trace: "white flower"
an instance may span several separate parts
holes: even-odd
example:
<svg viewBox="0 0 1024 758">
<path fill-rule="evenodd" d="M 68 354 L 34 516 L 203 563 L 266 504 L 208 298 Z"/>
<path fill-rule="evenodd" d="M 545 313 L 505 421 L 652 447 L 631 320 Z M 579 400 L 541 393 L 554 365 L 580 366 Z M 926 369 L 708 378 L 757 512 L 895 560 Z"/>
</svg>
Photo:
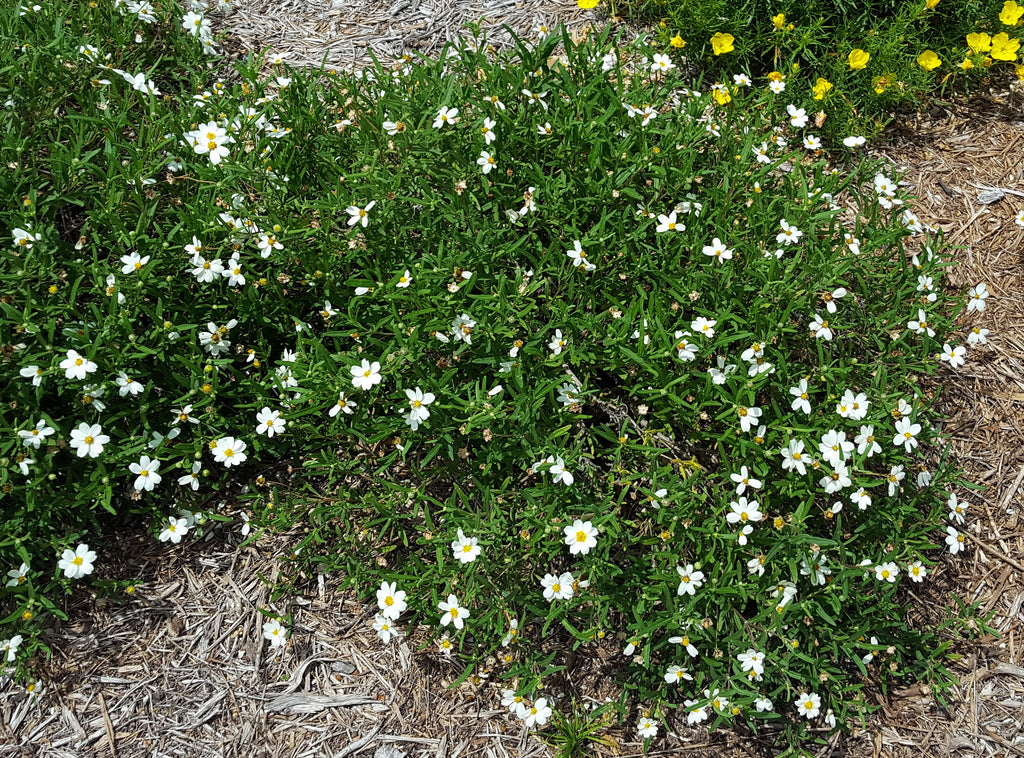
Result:
<svg viewBox="0 0 1024 758">
<path fill-rule="evenodd" d="M 896 430 L 896 434 L 893 439 L 893 445 L 896 447 L 904 446 L 906 452 L 911 453 L 914 448 L 918 447 L 918 441 L 915 436 L 921 433 L 922 428 L 920 424 L 913 424 L 909 418 L 904 417 L 897 421 L 895 426 Z"/>
<path fill-rule="evenodd" d="M 745 525 L 748 522 L 756 522 L 762 520 L 762 515 L 758 501 L 754 500 L 749 501 L 745 496 L 740 496 L 737 501 L 730 502 L 730 511 L 726 517 L 727 521 L 732 524 L 740 523 Z"/>
<path fill-rule="evenodd" d="M 55 429 L 49 426 L 45 420 L 40 419 L 34 428 L 27 430 L 19 430 L 18 435 L 21 439 L 24 446 L 38 450 L 46 437 L 54 434 Z"/>
<path fill-rule="evenodd" d="M 797 108 L 791 104 L 787 106 L 787 112 L 789 115 L 791 125 L 796 128 L 801 128 L 807 125 L 806 110 Z"/>
<path fill-rule="evenodd" d="M 280 434 L 285 430 L 286 422 L 280 418 L 282 412 L 273 410 L 265 406 L 262 410 L 257 413 L 256 421 L 257 421 L 256 432 L 262 434 L 266 434 L 268 438 L 272 438 L 276 434 Z"/>
<path fill-rule="evenodd" d="M 837 309 L 836 300 L 840 299 L 846 296 L 849 292 L 844 288 L 840 287 L 824 295 L 823 298 L 826 304 L 826 310 L 831 314 L 836 313 Z"/>
<path fill-rule="evenodd" d="M 785 90 L 785 82 L 780 79 L 773 79 L 768 82 L 768 87 L 772 93 L 779 94 Z"/>
<path fill-rule="evenodd" d="M 468 609 L 460 607 L 457 597 L 453 594 L 449 594 L 446 601 L 440 602 L 438 607 L 442 614 L 440 621 L 442 627 L 452 623 L 456 629 L 462 629 L 464 626 L 464 620 L 469 617 L 470 613 Z"/>
<path fill-rule="evenodd" d="M 375 206 L 375 201 L 370 201 L 365 207 L 361 208 L 355 205 L 351 205 L 346 208 L 346 212 L 350 215 L 347 224 L 350 228 L 358 224 L 365 228 L 368 224 L 369 220 L 368 212 Z"/>
<path fill-rule="evenodd" d="M 17 656 L 17 650 L 23 641 L 22 635 L 16 635 L 6 640 L 0 641 L 0 663 L 5 662 L 11 662 L 15 660 Z"/>
<path fill-rule="evenodd" d="M 803 140 L 803 145 L 805 149 L 813 151 L 821 149 L 822 144 L 820 139 L 813 135 L 806 135 Z"/>
<path fill-rule="evenodd" d="M 357 404 L 353 401 L 345 397 L 344 393 L 339 393 L 339 400 L 332 406 L 328 412 L 329 417 L 333 418 L 338 415 L 339 412 L 343 412 L 347 415 L 351 415 L 353 411 L 352 410 Z"/>
<path fill-rule="evenodd" d="M 476 162 L 481 168 L 483 174 L 487 174 L 496 167 L 496 161 L 494 156 L 486 150 L 480 152 L 480 155 Z"/>
<path fill-rule="evenodd" d="M 754 701 L 755 707 L 758 712 L 773 711 L 773 702 L 768 698 L 761 696 Z"/>
<path fill-rule="evenodd" d="M 960 524 L 964 523 L 967 509 L 970 505 L 965 502 L 961 503 L 955 493 L 950 493 L 949 497 L 947 501 L 947 506 L 950 511 L 949 515 L 950 519 L 955 521 Z"/>
<path fill-rule="evenodd" d="M 986 301 L 990 294 L 987 289 L 987 287 L 984 283 L 980 283 L 968 291 L 968 295 L 967 312 L 975 311 L 980 312 L 984 311 L 986 307 Z"/>
<path fill-rule="evenodd" d="M 43 371 L 41 367 L 37 365 L 31 365 L 19 370 L 19 376 L 32 380 L 32 384 L 37 387 L 41 385 L 43 373 Z M 987 333 L 988 330 L 983 330 Z"/>
<path fill-rule="evenodd" d="M 94 569 L 94 563 L 97 557 L 95 552 L 90 550 L 87 544 L 79 544 L 75 551 L 65 549 L 58 564 L 58 569 L 64 572 L 65 577 L 72 579 L 77 579 L 92 573 Z"/>
<path fill-rule="evenodd" d="M 122 397 L 129 395 L 135 396 L 143 392 L 145 388 L 141 383 L 129 378 L 123 370 L 118 373 L 115 381 L 119 389 L 119 395 Z"/>
<path fill-rule="evenodd" d="M 703 335 L 710 339 L 714 337 L 717 320 L 709 320 L 703 317 L 697 317 L 693 322 L 692 320 L 690 327 L 693 331 Z"/>
<path fill-rule="evenodd" d="M 59 368 L 64 369 L 66 379 L 86 380 L 88 374 L 97 371 L 98 367 L 97 364 L 79 355 L 77 351 L 72 349 L 67 351 L 65 359 L 59 364 Z"/>
<path fill-rule="evenodd" d="M 820 712 L 821 700 L 818 694 L 802 692 L 795 702 L 799 714 L 803 716 L 808 720 L 818 716 Z"/>
<path fill-rule="evenodd" d="M 458 119 L 458 110 L 454 108 L 441 107 L 438 112 L 433 123 L 433 128 L 439 129 L 448 124 L 454 124 Z"/>
<path fill-rule="evenodd" d="M 201 470 L 201 463 L 197 461 L 193 463 L 189 472 L 178 478 L 177 483 L 181 486 L 190 486 L 194 491 L 198 491 L 199 487 L 199 474 Z"/>
<path fill-rule="evenodd" d="M 865 393 L 859 393 L 855 396 L 852 391 L 847 389 L 836 408 L 837 415 L 855 421 L 860 421 L 866 416 L 870 403 Z"/>
<path fill-rule="evenodd" d="M 741 670 L 745 672 L 751 672 L 758 677 L 764 674 L 765 655 L 750 647 L 746 652 L 737 655 L 737 659 L 741 665 Z"/>
<path fill-rule="evenodd" d="M 567 256 L 571 259 L 573 266 L 588 271 L 593 271 L 597 267 L 588 259 L 587 252 L 583 249 L 580 240 L 574 240 L 574 249 L 566 251 Z"/>
<path fill-rule="evenodd" d="M 734 83 L 738 86 L 751 86 L 752 81 L 748 75 L 742 73 L 738 74 L 734 74 L 733 77 Z"/>
<path fill-rule="evenodd" d="M 646 739 L 655 737 L 657 735 L 658 727 L 658 723 L 647 716 L 643 716 L 638 720 L 637 727 L 638 734 L 641 739 Z"/>
<path fill-rule="evenodd" d="M 140 490 L 153 491 L 154 487 L 162 481 L 162 478 L 158 472 L 160 466 L 160 462 L 143 455 L 138 462 L 130 464 L 129 468 L 132 473 L 137 475 L 134 485 L 135 489 Z"/>
<path fill-rule="evenodd" d="M 273 619 L 263 624 L 263 634 L 264 638 L 270 641 L 271 648 L 283 647 L 287 641 L 286 631 L 278 619 Z"/>
<path fill-rule="evenodd" d="M 248 458 L 244 451 L 247 446 L 245 442 L 229 436 L 216 440 L 212 449 L 213 454 L 216 462 L 223 463 L 226 468 L 241 464 Z"/>
<path fill-rule="evenodd" d="M 41 241 L 42 237 L 41 233 L 32 233 L 31 230 L 26 230 L 15 227 L 12 231 L 13 240 L 15 247 L 21 247 L 29 251 L 33 246 L 34 242 Z"/>
<path fill-rule="evenodd" d="M 872 501 L 870 494 L 862 487 L 852 493 L 850 497 L 851 501 L 861 510 L 866 510 L 871 505 Z"/>
<path fill-rule="evenodd" d="M 737 410 L 742 431 L 745 433 L 750 431 L 752 427 L 756 428 L 760 421 L 762 414 L 762 409 L 758 407 L 739 407 Z"/>
<path fill-rule="evenodd" d="M 7 575 L 9 578 L 5 586 L 8 587 L 16 587 L 24 584 L 27 580 L 27 576 L 29 571 L 29 567 L 26 563 L 22 563 L 18 569 L 14 569 L 8 570 Z"/>
<path fill-rule="evenodd" d="M 593 526 L 592 522 L 576 519 L 573 524 L 565 526 L 563 530 L 565 537 L 564 542 L 569 548 L 572 555 L 582 554 L 586 555 L 597 543 L 598 530 Z"/>
<path fill-rule="evenodd" d="M 555 599 L 571 600 L 574 594 L 573 583 L 574 579 L 571 573 L 567 572 L 560 575 L 550 574 L 546 574 L 541 581 L 541 584 L 544 589 L 543 594 L 544 598 L 552 603 Z"/>
<path fill-rule="evenodd" d="M 209 283 L 214 281 L 222 276 L 224 271 L 223 262 L 219 259 L 214 259 L 208 260 L 197 253 L 191 260 L 192 268 L 191 272 L 200 283 Z"/>
<path fill-rule="evenodd" d="M 165 542 L 169 541 L 175 544 L 179 544 L 182 538 L 189 531 L 189 526 L 185 518 L 177 518 L 170 516 L 160 533 L 158 538 L 160 542 Z"/>
<path fill-rule="evenodd" d="M 921 583 L 927 575 L 927 570 L 923 565 L 921 561 L 917 560 L 907 566 L 907 573 L 911 580 L 916 583 Z"/>
<path fill-rule="evenodd" d="M 677 222 L 677 213 L 673 210 L 669 215 L 658 215 L 658 224 L 656 228 L 656 233 L 662 233 L 670 231 L 685 231 L 686 227 L 682 224 Z"/>
<path fill-rule="evenodd" d="M 457 534 L 457 539 L 451 542 L 451 546 L 455 559 L 461 563 L 466 564 L 474 562 L 481 553 L 481 549 L 478 544 L 478 539 L 475 537 L 466 537 L 462 529 L 458 529 Z"/>
<path fill-rule="evenodd" d="M 235 142 L 234 138 L 213 120 L 205 124 L 202 124 L 195 130 L 184 135 L 196 154 L 207 154 L 212 165 L 217 165 L 230 154 L 227 145 Z"/>
<path fill-rule="evenodd" d="M 964 549 L 964 536 L 959 533 L 954 527 L 950 526 L 946 527 L 947 536 L 945 542 L 949 548 L 951 554 L 956 554 Z"/>
<path fill-rule="evenodd" d="M 720 263 L 725 260 L 730 260 L 733 256 L 733 251 L 727 248 L 723 242 L 719 238 L 715 237 L 712 241 L 711 245 L 705 245 L 703 248 L 703 254 L 716 258 Z"/>
<path fill-rule="evenodd" d="M 666 72 L 677 67 L 672 61 L 670 56 L 663 54 L 655 54 L 653 57 L 653 61 L 650 65 L 650 70 L 653 72 Z"/>
<path fill-rule="evenodd" d="M 990 332 L 988 328 L 973 327 L 967 336 L 967 343 L 972 346 L 979 345 L 983 345 L 987 344 L 987 336 Z M 37 379 L 33 379 L 34 384 L 39 385 Z M 24 368 L 22 371 L 22 376 L 26 376 Z"/>
<path fill-rule="evenodd" d="M 395 284 L 396 288 L 408 288 L 413 280 L 411 273 L 407 268 L 399 278 L 398 282 Z"/>
<path fill-rule="evenodd" d="M 78 457 L 85 457 L 96 458 L 102 453 L 104 445 L 110 441 L 110 437 L 102 433 L 102 427 L 98 424 L 91 425 L 85 422 L 81 422 L 78 427 L 71 432 L 69 446 L 77 452 Z"/>
<path fill-rule="evenodd" d="M 864 145 L 866 141 L 865 137 L 861 136 L 851 136 L 843 139 L 844 146 L 852 148 L 853 147 L 858 147 Z"/>
<path fill-rule="evenodd" d="M 833 339 L 834 333 L 827 320 L 823 319 L 820 314 L 815 314 L 814 321 L 809 324 L 809 328 L 814 337 L 818 339 L 824 339 L 829 342 Z"/>
<path fill-rule="evenodd" d="M 786 219 L 780 220 L 780 232 L 776 237 L 777 244 L 797 244 L 804 233 L 795 226 L 788 223 Z"/>
<path fill-rule="evenodd" d="M 693 596 L 698 588 L 703 584 L 705 577 L 702 571 L 696 570 L 692 564 L 687 564 L 685 567 L 677 565 L 676 570 L 680 577 L 680 584 L 677 590 L 679 596 L 686 594 Z"/>
<path fill-rule="evenodd" d="M 468 314 L 463 313 L 454 319 L 452 325 L 452 331 L 455 342 L 464 341 L 467 345 L 471 345 L 472 335 L 473 330 L 477 322 L 471 318 Z"/>
<path fill-rule="evenodd" d="M 480 131 L 484 138 L 486 145 L 490 145 L 496 138 L 496 136 L 493 129 L 497 122 L 489 118 L 485 117 L 484 120 L 484 124 Z"/>
<path fill-rule="evenodd" d="M 527 89 L 522 89 L 522 94 L 531 102 L 541 105 L 545 112 L 548 108 L 548 105 L 543 98 L 549 93 L 545 92 L 533 92 Z"/>
<path fill-rule="evenodd" d="M 228 279 L 229 286 L 234 287 L 240 287 L 245 285 L 246 281 L 245 277 L 242 271 L 241 265 L 237 257 L 230 258 L 221 275 Z"/>
<path fill-rule="evenodd" d="M 731 480 L 736 484 L 736 489 L 737 495 L 742 495 L 746 488 L 750 487 L 754 489 L 759 489 L 763 486 L 761 481 L 752 477 L 748 470 L 747 466 L 743 465 L 739 473 L 734 473 L 730 475 Z"/>
<path fill-rule="evenodd" d="M 824 586 L 827 582 L 827 578 L 832 572 L 830 568 L 825 565 L 827 561 L 827 556 L 821 553 L 816 553 L 813 562 L 806 559 L 801 560 L 800 575 L 809 577 L 812 584 L 818 586 Z"/>
<path fill-rule="evenodd" d="M 557 356 L 567 347 L 567 341 L 563 336 L 561 329 L 556 329 L 552 340 L 548 343 L 548 347 L 552 350 L 553 355 Z"/>
<path fill-rule="evenodd" d="M 137 251 L 120 257 L 120 259 L 123 265 L 121 271 L 124 274 L 131 274 L 143 268 L 150 260 L 151 256 L 140 257 Z"/>
<path fill-rule="evenodd" d="M 389 643 L 391 638 L 396 633 L 392 626 L 390 618 L 380 613 L 375 615 L 372 627 L 376 632 L 379 638 L 385 645 Z"/>
<path fill-rule="evenodd" d="M 912 320 L 907 323 L 908 329 L 919 335 L 927 333 L 928 337 L 934 337 L 935 333 L 927 320 L 925 311 L 919 308 L 917 320 Z"/>
<path fill-rule="evenodd" d="M 668 667 L 664 676 L 664 681 L 669 684 L 677 684 L 683 680 L 692 681 L 693 677 L 682 667 L 678 665 L 672 665 Z"/>
<path fill-rule="evenodd" d="M 791 407 L 793 411 L 800 410 L 807 414 L 811 414 L 811 406 L 809 400 L 808 387 L 808 383 L 806 379 L 801 379 L 798 386 L 790 388 L 789 392 L 795 398 L 792 402 Z"/>
<path fill-rule="evenodd" d="M 874 571 L 876 580 L 882 581 L 886 581 L 890 583 L 895 583 L 899 575 L 899 570 L 897 566 L 894 562 L 887 562 L 874 565 Z"/>
<path fill-rule="evenodd" d="M 941 361 L 948 362 L 951 368 L 957 368 L 965 363 L 966 348 L 962 346 L 958 346 L 954 349 L 947 343 L 945 343 L 940 358 Z"/>
<path fill-rule="evenodd" d="M 707 706 L 698 706 L 699 701 L 687 699 L 684 702 L 684 706 L 687 710 L 687 725 L 693 726 L 701 723 L 708 719 Z"/>
<path fill-rule="evenodd" d="M 350 372 L 352 376 L 352 382 L 355 388 L 364 390 L 368 390 L 377 384 L 382 383 L 382 377 L 380 373 L 380 363 L 375 361 L 372 363 L 366 359 L 362 359 L 361 365 L 351 367 Z"/>
<path fill-rule="evenodd" d="M 844 462 L 832 463 L 833 470 L 831 474 L 828 474 L 819 480 L 819 486 L 823 488 L 827 494 L 833 494 L 853 484 L 849 474 L 849 468 Z"/>
<path fill-rule="evenodd" d="M 809 457 L 804 454 L 805 447 L 803 442 L 798 440 L 791 440 L 786 448 L 784 448 L 780 451 L 783 459 L 782 468 L 785 470 L 797 470 L 801 475 L 806 474 L 806 465 L 812 462 Z"/>
<path fill-rule="evenodd" d="M 280 250 L 284 247 L 275 234 L 259 232 L 256 243 L 260 250 L 261 258 L 267 259 L 272 254 L 273 250 Z M 349 226 L 353 226 L 353 217 L 349 218 Z M 363 226 L 367 226 L 364 222 Z"/>
<path fill-rule="evenodd" d="M 389 583 L 383 580 L 380 588 L 376 594 L 377 600 L 381 615 L 386 618 L 397 619 L 408 606 L 405 600 L 407 592 L 396 589 L 396 582 Z"/>
<path fill-rule="evenodd" d="M 550 718 L 553 710 L 549 707 L 545 698 L 540 698 L 529 708 L 523 707 L 520 715 L 523 719 L 526 727 L 543 726 Z"/>
</svg>

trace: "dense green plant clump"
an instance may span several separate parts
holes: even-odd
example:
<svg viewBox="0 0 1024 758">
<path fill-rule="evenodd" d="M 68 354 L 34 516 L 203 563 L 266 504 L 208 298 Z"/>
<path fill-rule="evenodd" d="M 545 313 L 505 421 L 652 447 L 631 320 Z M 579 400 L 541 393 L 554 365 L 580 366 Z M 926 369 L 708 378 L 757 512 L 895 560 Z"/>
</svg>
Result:
<svg viewBox="0 0 1024 758">
<path fill-rule="evenodd" d="M 965 361 L 954 321 L 965 302 L 942 289 L 942 240 L 915 217 L 893 178 L 860 156 L 854 134 L 839 165 L 824 158 L 805 111 L 791 103 L 777 120 L 778 94 L 738 86 L 728 100 L 688 87 L 666 53 L 643 42 L 615 47 L 606 33 L 578 44 L 561 35 L 495 57 L 479 35 L 436 60 L 381 65 L 356 76 L 285 70 L 259 77 L 260 59 L 239 64 L 229 83 L 206 78 L 210 37 L 186 32 L 174 4 L 156 4 L 151 25 L 135 10 L 85 9 L 77 27 L 55 8 L 4 20 L 32 43 L 2 59 L 17 78 L 4 118 L 4 174 L 0 228 L 11 236 L 1 264 L 3 418 L 0 477 L 5 523 L 0 555 L 12 578 L 3 598 L 10 659 L 24 666 L 58 590 L 103 565 L 99 513 L 153 517 L 153 537 L 177 542 L 200 522 L 211 492 L 233 481 L 255 482 L 263 524 L 305 528 L 299 564 L 336 570 L 381 608 L 373 623 L 384 643 L 404 627 L 475 664 L 493 655 L 493 672 L 508 680 L 507 702 L 531 726 L 545 724 L 551 707 L 537 692 L 569 646 L 590 649 L 613 642 L 623 667 L 623 706 L 641 708 L 640 735 L 651 738 L 662 724 L 781 721 L 790 735 L 807 724 L 842 727 L 867 709 L 864 683 L 911 675 L 947 682 L 937 636 L 907 626 L 901 585 L 925 579 L 944 542 L 955 554 L 964 539 L 945 519 L 955 473 L 940 458 L 930 398 L 917 379 Z M 163 35 L 180 64 L 168 68 L 135 36 Z M 304 493 L 272 487 L 281 461 L 303 472 Z M 283 644 L 287 627 L 274 618 L 264 628 L 273 645 Z M 982 283 L 971 291 L 967 310 L 984 308 L 987 291 Z M 120 33 L 123 48 L 99 46 Z"/>
<path fill-rule="evenodd" d="M 1019 53 L 1023 7 L 1013 0 L 740 0 L 670 0 L 666 2 L 627 2 L 619 4 L 631 14 L 649 20 L 661 19 L 659 38 L 676 46 L 679 55 L 703 74 L 705 82 L 731 89 L 735 74 L 749 75 L 756 85 L 785 89 L 784 100 L 818 112 L 825 134 L 840 138 L 851 129 L 870 134 L 884 125 L 897 110 L 916 105 L 935 95 L 949 91 L 952 86 L 973 88 L 992 77 L 1024 76 Z"/>
</svg>

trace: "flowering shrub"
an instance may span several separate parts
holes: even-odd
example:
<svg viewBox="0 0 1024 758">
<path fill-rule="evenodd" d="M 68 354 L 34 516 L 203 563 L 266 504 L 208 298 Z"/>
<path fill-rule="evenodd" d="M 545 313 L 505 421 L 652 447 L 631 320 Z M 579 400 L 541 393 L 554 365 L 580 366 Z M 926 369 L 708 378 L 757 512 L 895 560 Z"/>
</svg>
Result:
<svg viewBox="0 0 1024 758">
<path fill-rule="evenodd" d="M 931 95 L 948 91 L 953 86 L 970 89 L 989 82 L 991 78 L 1024 77 L 1024 66 L 1018 55 L 1024 6 L 1013 0 L 804 0 L 765 0 L 678 2 L 628 2 L 621 4 L 631 15 L 652 21 L 661 19 L 659 39 L 677 50 L 676 58 L 699 70 L 707 81 L 732 89 L 734 75 L 750 76 L 757 86 L 774 88 L 780 95 L 778 107 L 791 102 L 819 114 L 820 128 L 837 142 L 852 130 L 872 135 L 899 109 L 917 105 Z"/>
<path fill-rule="evenodd" d="M 207 68 L 203 18 L 181 20 L 174 5 L 146 4 L 156 21 L 87 9 L 79 32 L 10 55 L 24 81 L 7 93 L 4 190 L 0 226 L 10 234 L 0 285 L 6 411 L 0 436 L 0 490 L 8 517 L 0 557 L 12 567 L 5 597 L 8 659 L 20 663 L 39 645 L 40 607 L 58 614 L 53 593 L 105 565 L 101 541 L 108 514 L 149 518 L 154 539 L 178 543 L 205 520 L 196 512 L 218 486 L 255 482 L 263 525 L 305 528 L 298 564 L 337 570 L 380 609 L 372 623 L 384 643 L 423 625 L 443 655 L 459 650 L 471 666 L 501 650 L 492 668 L 510 684 L 506 702 L 532 727 L 547 723 L 553 703 L 537 691 L 568 647 L 614 644 L 624 653 L 623 705 L 640 705 L 642 736 L 654 736 L 660 723 L 779 720 L 843 725 L 865 710 L 864 681 L 916 675 L 944 684 L 943 647 L 931 631 L 907 628 L 900 586 L 925 579 L 946 545 L 957 553 L 964 537 L 945 518 L 954 473 L 940 455 L 931 406 L 917 379 L 966 360 L 955 319 L 965 302 L 942 289 L 942 239 L 917 220 L 894 179 L 858 155 L 855 134 L 842 164 L 826 162 L 804 110 L 791 103 L 779 122 L 773 94 L 739 86 L 722 109 L 722 92 L 691 90 L 665 53 L 640 43 L 615 48 L 606 33 L 577 45 L 556 36 L 495 59 L 480 39 L 449 50 L 440 61 L 381 65 L 356 77 L 280 69 L 276 78 L 259 77 L 257 58 L 238 64 L 230 85 Z M 188 69 L 162 68 L 147 45 L 83 53 L 108 35 L 105 24 L 141 36 L 162 33 Z M 262 630 L 273 646 L 286 644 L 287 625 L 270 618 Z M 988 292 L 978 284 L 966 309 L 983 309 Z M 111 71 L 141 70 L 142 90 Z M 48 130 L 60 136 L 44 148 L 31 136 Z M 277 463 L 304 474 L 286 485 Z"/>
</svg>

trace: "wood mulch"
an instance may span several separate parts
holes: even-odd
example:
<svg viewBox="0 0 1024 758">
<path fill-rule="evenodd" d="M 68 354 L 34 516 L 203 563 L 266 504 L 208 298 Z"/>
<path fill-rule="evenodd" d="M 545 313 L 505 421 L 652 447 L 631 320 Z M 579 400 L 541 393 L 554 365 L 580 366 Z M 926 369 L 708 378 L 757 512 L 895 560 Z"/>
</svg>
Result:
<svg viewBox="0 0 1024 758">
<path fill-rule="evenodd" d="M 477 678 L 450 689 L 462 667 L 412 638 L 401 637 L 384 647 L 369 626 L 374 611 L 338 590 L 334 577 L 312 576 L 299 595 L 274 603 L 271 586 L 294 543 L 289 535 L 267 536 L 241 548 L 237 524 L 218 527 L 210 540 L 162 546 L 143 533 L 125 533 L 98 568 L 102 579 L 136 579 L 136 593 L 111 599 L 80 592 L 68 603 L 70 622 L 56 627 L 49 641 L 55 657 L 38 665 L 48 689 L 36 704 L 9 685 L 0 689 L 0 756 L 223 756 L 424 758 L 549 756 L 551 751 L 500 708 L 500 684 Z M 882 709 L 851 735 L 836 735 L 813 751 L 818 756 L 909 758 L 923 756 L 1024 756 L 1024 296 L 1024 230 L 1012 221 L 1024 204 L 1024 122 L 1014 94 L 995 93 L 970 105 L 935 106 L 927 115 L 901 119 L 888 144 L 877 148 L 919 198 L 912 209 L 925 222 L 942 227 L 959 263 L 948 272 L 949 285 L 959 291 L 983 281 L 992 293 L 985 311 L 962 322 L 990 329 L 989 346 L 971 348 L 967 365 L 938 377 L 949 445 L 971 480 L 987 489 L 957 493 L 970 502 L 967 551 L 938 565 L 925 583 L 907 589 L 908 615 L 932 623 L 952 611 L 954 595 L 979 607 L 999 634 L 960 639 L 954 648 L 963 658 L 951 668 L 960 679 L 943 707 L 922 685 L 874 697 Z M 456 5 L 470 18 L 506 8 L 526 35 L 540 22 L 585 21 L 573 2 L 410 3 L 309 3 L 292 0 L 238 0 L 224 23 L 235 27 L 246 45 L 289 52 L 293 63 L 318 63 L 326 51 L 335 65 L 359 64 L 367 41 L 395 56 L 413 33 L 424 33 L 425 53 L 456 28 Z M 682 728 L 656 741 L 651 756 L 771 756 L 779 752 L 768 737 Z M 294 613 L 292 639 L 284 649 L 270 649 L 262 637 L 260 608 Z M 632 723 L 605 732 L 613 747 L 599 747 L 598 755 L 640 756 L 642 749 Z M 603 699 L 592 661 L 580 661 L 568 675 L 585 698 Z M 978 194 L 999 187 L 1007 196 L 994 204 L 981 203 Z M 412 18 L 423 27 L 400 28 Z"/>
</svg>

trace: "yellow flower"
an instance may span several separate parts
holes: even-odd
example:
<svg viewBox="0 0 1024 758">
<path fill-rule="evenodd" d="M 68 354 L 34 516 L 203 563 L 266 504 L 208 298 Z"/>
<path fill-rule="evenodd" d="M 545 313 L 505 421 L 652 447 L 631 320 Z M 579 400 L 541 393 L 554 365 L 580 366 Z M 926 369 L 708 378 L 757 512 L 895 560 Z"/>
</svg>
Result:
<svg viewBox="0 0 1024 758">
<path fill-rule="evenodd" d="M 965 71 L 970 69 L 974 67 L 973 61 L 967 56 L 958 66 Z"/>
<path fill-rule="evenodd" d="M 727 88 L 723 87 L 713 89 L 712 94 L 713 98 L 718 104 L 723 106 L 731 102 L 731 96 Z"/>
<path fill-rule="evenodd" d="M 888 79 L 884 76 L 875 76 L 872 81 L 872 85 L 876 94 L 880 95 L 884 93 L 888 86 Z"/>
<path fill-rule="evenodd" d="M 870 54 L 863 50 L 858 48 L 851 51 L 848 57 L 849 64 L 851 69 L 864 69 L 866 66 L 870 57 Z"/>
<path fill-rule="evenodd" d="M 730 52 L 734 50 L 734 38 L 732 34 L 718 32 L 710 40 L 715 56 Z"/>
<path fill-rule="evenodd" d="M 768 81 L 784 81 L 784 75 L 780 72 L 776 71 L 771 71 L 767 76 Z"/>
<path fill-rule="evenodd" d="M 1016 67 L 1016 73 L 1018 77 L 1021 81 L 1024 81 L 1024 65 L 1020 65 Z"/>
<path fill-rule="evenodd" d="M 934 9 L 937 5 L 939 1 L 940 0 L 926 0 L 926 8 L 929 9 Z"/>
<path fill-rule="evenodd" d="M 774 26 L 776 30 L 782 30 L 785 25 L 786 18 L 784 13 L 780 13 L 777 15 L 772 17 L 772 21 Z"/>
<path fill-rule="evenodd" d="M 681 37 L 681 36 L 677 34 L 672 38 L 670 42 L 671 46 L 677 48 L 681 48 L 685 47 L 686 43 Z"/>
<path fill-rule="evenodd" d="M 1000 21 L 1005 25 L 1010 26 L 1015 26 L 1019 24 L 1024 13 L 1024 8 L 1016 3 L 1015 0 L 1006 0 L 999 16 Z"/>
<path fill-rule="evenodd" d="M 577 4 L 579 8 L 587 10 L 592 9 L 598 5 L 599 0 L 577 0 Z"/>
<path fill-rule="evenodd" d="M 969 47 L 974 54 L 979 54 L 983 52 L 988 52 L 991 48 L 992 41 L 987 33 L 982 32 L 980 33 L 971 33 L 966 36 L 966 40 Z"/>
<path fill-rule="evenodd" d="M 814 99 L 819 100 L 823 100 L 826 94 L 833 88 L 833 84 L 822 78 L 818 78 L 813 88 L 814 95 Z"/>
<path fill-rule="evenodd" d="M 927 71 L 931 71 L 940 66 L 942 62 L 935 52 L 930 50 L 926 50 L 918 56 L 917 59 L 918 64 Z"/>
<path fill-rule="evenodd" d="M 1020 40 L 1016 38 L 1011 38 L 1005 33 L 1000 33 L 992 37 L 992 44 L 991 57 L 997 60 L 1006 61 L 1015 61 L 1017 57 L 1017 51 L 1020 47 Z"/>
</svg>

